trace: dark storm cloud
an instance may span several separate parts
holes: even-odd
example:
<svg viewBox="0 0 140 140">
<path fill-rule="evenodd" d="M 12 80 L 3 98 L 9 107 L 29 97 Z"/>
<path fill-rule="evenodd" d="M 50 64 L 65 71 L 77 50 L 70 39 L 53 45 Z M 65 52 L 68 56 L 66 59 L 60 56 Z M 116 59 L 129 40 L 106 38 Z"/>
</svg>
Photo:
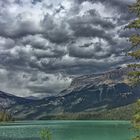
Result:
<svg viewBox="0 0 140 140">
<path fill-rule="evenodd" d="M 102 18 L 96 10 L 90 10 L 86 12 L 90 13 L 89 14 L 82 16 L 78 16 L 71 19 L 70 19 L 69 23 L 71 28 L 73 31 L 75 36 L 78 37 L 97 37 L 102 38 L 107 40 L 111 43 L 113 43 L 112 37 L 107 33 L 105 32 L 111 29 L 114 29 L 115 28 L 115 24 L 107 19 L 106 18 Z"/>
<path fill-rule="evenodd" d="M 41 21 L 42 28 L 43 26 L 44 34 L 43 32 L 44 37 L 48 39 L 52 42 L 57 43 L 62 43 L 67 42 L 70 38 L 70 33 L 68 27 L 67 28 L 68 23 L 64 21 L 60 21 L 62 22 L 59 24 L 55 23 L 55 22 L 53 18 L 53 17 L 47 14 L 47 16 L 46 14 L 42 22 Z"/>
<path fill-rule="evenodd" d="M 101 59 L 110 57 L 113 53 L 112 54 L 112 49 L 110 48 L 105 47 L 107 48 L 105 49 L 104 50 L 103 43 L 101 41 L 100 42 L 84 44 L 83 46 L 74 46 L 74 45 L 69 47 L 69 54 L 70 56 L 80 58 L 90 59 L 94 58 L 92 59 L 96 59 L 100 60 Z"/>
<path fill-rule="evenodd" d="M 125 1 L 117 0 L 66 0 L 13 0 L 2 0 L 0 3 L 0 85 L 0 89 L 9 92 L 22 96 L 26 96 L 30 94 L 38 96 L 44 94 L 48 95 L 52 94 L 56 94 L 67 87 L 68 87 L 71 81 L 71 76 L 76 76 L 82 74 L 88 74 L 106 70 L 113 67 L 133 61 L 125 55 L 127 49 L 130 45 L 128 41 L 128 37 L 133 31 L 124 30 L 124 28 L 131 19 L 134 19 L 134 15 L 129 13 L 127 6 L 133 2 L 132 0 L 123 0 Z"/>
<path fill-rule="evenodd" d="M 116 7 L 120 10 L 124 10 L 127 8 L 125 7 L 135 2 L 135 0 L 123 0 L 125 1 L 119 0 L 112 0 L 114 1 L 108 0 L 86 0 L 91 2 L 94 3 L 101 2 L 101 3 L 111 6 L 113 6 L 113 9 L 115 7 L 116 9 Z M 75 0 L 80 3 L 87 1 L 85 0 Z"/>
<path fill-rule="evenodd" d="M 107 19 L 108 18 L 102 18 L 98 12 L 95 10 L 91 9 L 86 12 L 88 13 L 82 16 L 76 16 L 69 21 L 69 23 L 72 27 L 73 29 L 74 27 L 73 31 L 74 30 L 76 29 L 74 28 L 75 26 L 78 27 L 79 25 L 82 26 L 86 25 L 89 26 L 93 25 L 96 26 L 94 27 L 99 26 L 104 29 L 107 30 L 115 28 L 115 24 Z"/>
<path fill-rule="evenodd" d="M 116 11 L 118 12 L 118 17 L 120 16 L 120 18 L 115 18 L 117 21 L 118 19 L 118 25 L 121 24 L 126 24 L 133 18 L 135 18 L 134 14 L 131 12 L 130 12 L 128 7 L 134 3 L 135 2 L 137 1 L 135 0 L 86 0 L 92 3 L 101 3 L 107 7 L 108 7 L 108 9 L 109 11 L 111 7 L 112 8 Z M 85 0 L 75 0 L 80 3 L 86 2 L 85 1 Z"/>
</svg>

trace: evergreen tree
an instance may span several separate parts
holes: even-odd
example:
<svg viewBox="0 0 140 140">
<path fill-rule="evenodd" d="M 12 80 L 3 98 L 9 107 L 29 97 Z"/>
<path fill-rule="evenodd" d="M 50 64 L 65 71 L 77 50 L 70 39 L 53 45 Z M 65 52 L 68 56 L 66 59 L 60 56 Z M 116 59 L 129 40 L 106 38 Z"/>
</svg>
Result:
<svg viewBox="0 0 140 140">
<path fill-rule="evenodd" d="M 129 56 L 131 56 L 137 60 L 139 60 L 140 58 L 140 47 L 139 49 L 140 43 L 140 34 L 136 33 L 137 34 L 132 34 L 134 35 L 130 36 L 129 40 L 132 44 L 131 52 L 128 53 Z M 136 30 L 137 32 L 140 31 L 140 0 L 137 0 L 136 3 L 135 2 L 132 6 L 128 7 L 130 8 L 130 11 L 134 12 L 136 14 L 137 18 L 130 23 L 127 27 L 127 28 Z M 129 73 L 129 78 L 131 82 L 131 83 L 135 85 L 140 83 L 140 63 L 135 63 L 137 64 L 130 64 L 129 67 L 130 67 L 134 70 Z"/>
<path fill-rule="evenodd" d="M 133 116 L 132 123 L 133 127 L 132 127 L 135 133 L 136 133 L 136 137 L 132 139 L 135 140 L 140 140 L 140 100 L 138 100 L 136 104 L 135 115 Z"/>
<path fill-rule="evenodd" d="M 128 53 L 128 55 L 129 55 L 136 59 L 137 60 L 139 60 L 140 58 L 140 47 L 139 49 L 140 43 L 140 34 L 138 33 L 137 33 L 130 36 L 129 41 L 132 43 L 132 47 L 131 52 Z M 140 0 L 136 0 L 136 4 L 135 2 L 132 6 L 129 7 L 131 11 L 135 13 L 137 17 L 137 18 L 130 23 L 127 27 L 127 28 L 136 30 L 138 32 L 140 31 Z M 137 135 L 134 139 L 135 140 L 140 140 L 140 99 L 138 102 L 137 100 L 137 105 L 135 115 L 134 115 L 132 120 L 133 128 L 135 131 Z M 129 77 L 130 81 L 133 85 L 136 85 L 140 83 L 140 63 L 136 63 L 134 64 L 130 64 L 129 67 L 131 67 L 133 70 L 129 73 Z"/>
</svg>

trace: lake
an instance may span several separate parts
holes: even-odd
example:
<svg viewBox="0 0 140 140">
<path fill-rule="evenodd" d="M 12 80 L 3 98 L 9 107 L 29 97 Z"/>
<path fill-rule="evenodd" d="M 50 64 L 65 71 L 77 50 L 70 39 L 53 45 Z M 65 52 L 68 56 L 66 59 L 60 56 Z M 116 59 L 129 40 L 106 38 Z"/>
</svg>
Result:
<svg viewBox="0 0 140 140">
<path fill-rule="evenodd" d="M 53 134 L 52 139 L 53 140 L 130 140 L 132 137 L 132 133 L 130 129 L 130 123 L 126 121 L 22 121 L 24 122 L 19 122 L 11 123 L 1 124 L 0 129 L 0 140 L 40 140 L 39 136 L 40 132 L 43 128 L 49 128 Z"/>
</svg>

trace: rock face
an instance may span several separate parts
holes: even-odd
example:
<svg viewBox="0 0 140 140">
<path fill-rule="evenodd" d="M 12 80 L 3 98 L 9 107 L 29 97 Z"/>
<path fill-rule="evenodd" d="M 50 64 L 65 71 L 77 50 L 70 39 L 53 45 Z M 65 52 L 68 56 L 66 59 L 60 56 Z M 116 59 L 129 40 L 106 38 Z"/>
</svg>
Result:
<svg viewBox="0 0 140 140">
<path fill-rule="evenodd" d="M 68 89 L 63 91 L 61 94 L 63 94 L 63 98 L 65 99 L 64 104 L 66 106 L 65 111 L 78 112 L 83 111 L 94 110 L 98 110 L 102 108 L 111 108 L 126 105 L 133 102 L 139 98 L 140 97 L 139 92 L 139 87 L 137 87 L 133 88 L 128 85 L 127 76 L 128 71 L 131 71 L 127 68 L 119 68 L 114 70 L 100 74 L 89 75 L 83 76 L 76 78 L 72 81 L 71 85 Z"/>
<path fill-rule="evenodd" d="M 140 93 L 139 95 L 140 88 L 138 87 L 133 87 L 135 88 L 130 87 L 128 83 L 127 76 L 128 71 L 131 71 L 127 68 L 117 68 L 117 69 L 103 73 L 99 74 L 87 75 L 81 76 L 74 79 L 73 80 L 69 88 L 61 92 L 58 96 L 50 97 L 39 100 L 31 100 L 18 97 L 7 94 L 0 94 L 0 102 L 2 102 L 8 104 L 7 107 L 9 111 L 13 113 L 13 115 L 19 118 L 28 119 L 39 119 L 44 117 L 48 115 L 55 115 L 63 113 L 69 113 L 90 112 L 98 112 L 100 111 L 127 105 L 134 102 L 139 98 L 140 98 Z"/>
</svg>

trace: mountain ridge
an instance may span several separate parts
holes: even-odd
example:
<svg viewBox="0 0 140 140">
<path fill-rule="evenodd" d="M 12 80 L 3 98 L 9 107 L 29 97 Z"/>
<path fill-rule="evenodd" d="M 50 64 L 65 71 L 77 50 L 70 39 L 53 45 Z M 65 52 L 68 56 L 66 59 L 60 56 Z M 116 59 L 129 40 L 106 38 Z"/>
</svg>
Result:
<svg viewBox="0 0 140 140">
<path fill-rule="evenodd" d="M 56 96 L 48 97 L 38 100 L 32 100 L 14 96 L 10 96 L 2 97 L 0 93 L 0 101 L 3 100 L 3 102 L 8 100 L 8 106 L 6 106 L 7 111 L 11 112 L 16 118 L 21 119 L 40 119 L 45 118 L 48 116 L 56 116 L 62 114 L 66 114 L 87 113 L 99 113 L 103 111 L 107 111 L 134 103 L 136 100 L 140 98 L 140 93 L 139 95 L 140 87 L 138 86 L 133 88 L 128 84 L 127 79 L 127 73 L 131 70 L 128 68 L 118 68 L 104 73 L 98 74 L 86 75 L 75 78 L 73 80 L 69 88 L 66 89 Z"/>
</svg>

